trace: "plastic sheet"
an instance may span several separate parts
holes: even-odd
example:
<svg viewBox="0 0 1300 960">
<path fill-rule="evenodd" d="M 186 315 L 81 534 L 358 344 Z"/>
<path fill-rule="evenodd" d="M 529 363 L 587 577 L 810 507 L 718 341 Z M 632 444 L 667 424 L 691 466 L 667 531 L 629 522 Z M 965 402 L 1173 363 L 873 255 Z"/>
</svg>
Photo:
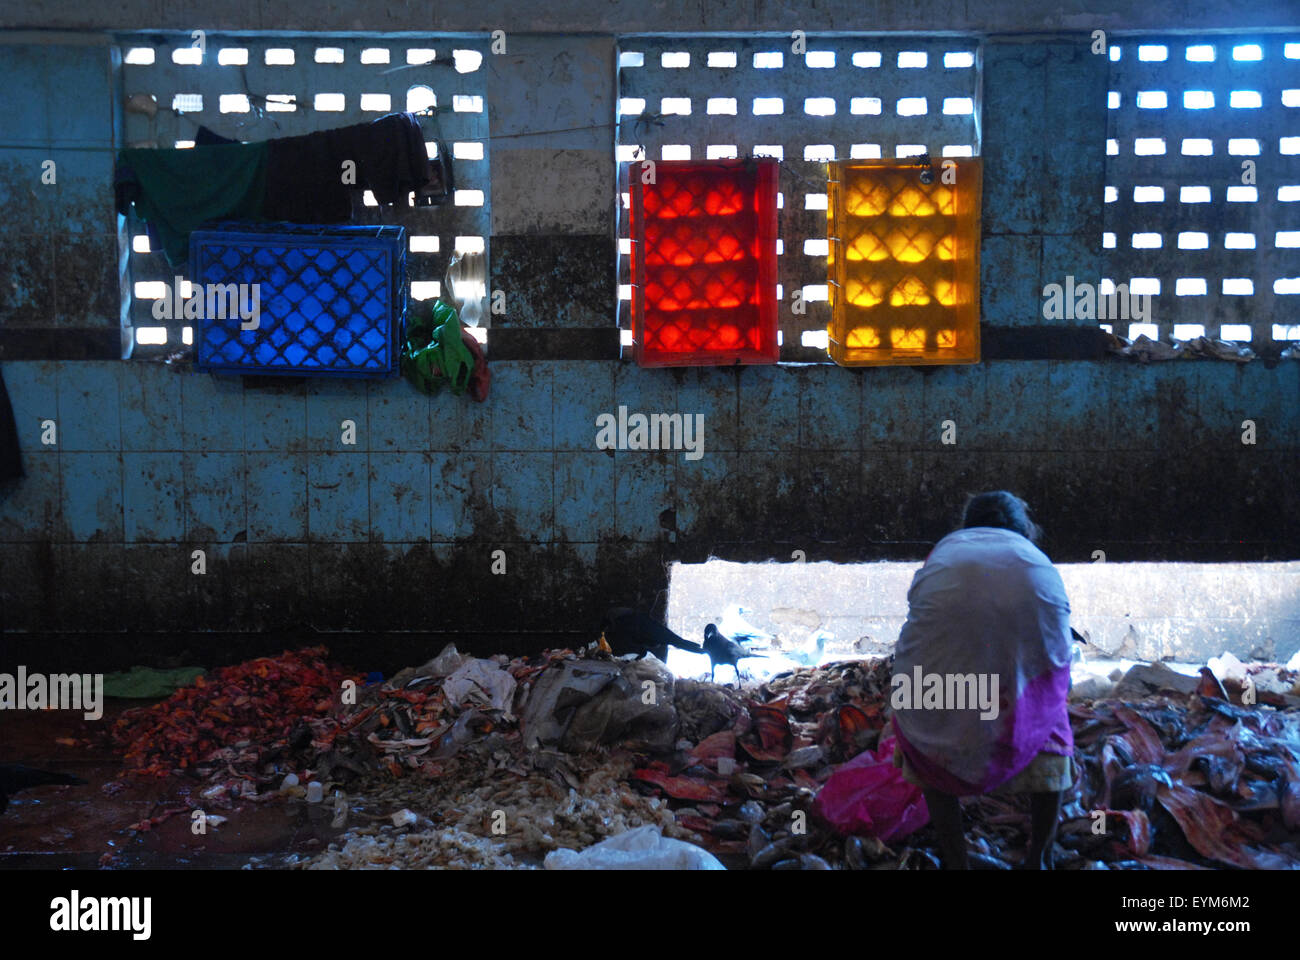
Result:
<svg viewBox="0 0 1300 960">
<path fill-rule="evenodd" d="M 446 678 L 443 685 L 444 696 L 454 703 L 477 702 L 503 712 L 507 719 L 513 719 L 510 712 L 516 684 L 514 677 L 493 660 L 475 659 L 465 663 Z"/>
<path fill-rule="evenodd" d="M 703 849 L 683 841 L 662 837 L 659 826 L 647 825 L 630 830 L 593 845 L 580 852 L 564 849 L 554 851 L 546 856 L 544 863 L 546 869 L 553 870 L 595 869 L 616 870 L 721 870 L 726 869 L 718 859 Z"/>
<path fill-rule="evenodd" d="M 490 373 L 484 351 L 472 334 L 463 326 L 455 309 L 440 300 L 430 303 L 418 303 L 411 308 L 408 319 L 406 335 L 401 352 L 401 372 L 406 379 L 426 394 L 437 394 L 445 384 L 457 396 L 468 392 L 476 402 L 487 400 L 490 384 Z"/>
<path fill-rule="evenodd" d="M 109 697 L 140 699 L 151 699 L 169 696 L 179 688 L 188 685 L 206 672 L 202 667 L 182 667 L 168 670 L 135 665 L 128 671 L 106 674 L 104 678 L 104 694 Z"/>
<path fill-rule="evenodd" d="M 401 355 L 402 375 L 425 394 L 437 394 L 445 384 L 457 397 L 467 391 L 474 364 L 474 357 L 462 341 L 460 321 L 455 309 L 440 301 L 425 302 L 412 305 L 408 318 L 406 336 Z"/>
<path fill-rule="evenodd" d="M 454 256 L 448 266 L 445 276 L 448 296 L 455 302 L 462 321 L 466 326 L 475 327 L 480 325 L 483 310 L 482 305 L 483 293 L 486 287 L 484 257 L 476 251 Z"/>
<path fill-rule="evenodd" d="M 874 836 L 886 843 L 910 834 L 928 822 L 929 815 L 921 789 L 906 781 L 892 761 L 895 737 L 883 738 L 876 752 L 867 751 L 843 765 L 831 775 L 817 795 L 814 810 L 840 833 Z"/>
</svg>

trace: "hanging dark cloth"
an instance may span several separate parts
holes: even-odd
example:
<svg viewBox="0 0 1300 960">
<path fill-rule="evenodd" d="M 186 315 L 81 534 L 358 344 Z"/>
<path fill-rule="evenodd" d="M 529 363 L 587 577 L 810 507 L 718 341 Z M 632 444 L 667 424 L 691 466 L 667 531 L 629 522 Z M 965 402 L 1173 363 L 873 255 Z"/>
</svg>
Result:
<svg viewBox="0 0 1300 960">
<path fill-rule="evenodd" d="M 151 238 L 157 239 L 170 265 L 178 266 L 186 263 L 189 234 L 202 223 L 214 219 L 256 219 L 259 215 L 265 198 L 267 145 L 263 143 L 228 143 L 181 150 L 127 149 L 120 151 L 115 179 L 115 195 L 118 212 L 125 213 L 131 204 L 149 226 Z"/>
<path fill-rule="evenodd" d="M 11 404 L 4 381 L 2 371 L 0 371 L 0 480 L 20 478 L 24 476 L 17 430 Z"/>
<path fill-rule="evenodd" d="M 268 219 L 304 223 L 332 223 L 350 220 L 352 211 L 351 190 L 369 189 L 379 204 L 407 203 L 408 194 L 423 191 L 430 179 L 430 167 L 421 126 L 413 114 L 389 114 L 370 123 L 269 141 L 266 198 L 262 213 Z M 355 164 L 355 176 L 345 181 L 345 162 Z"/>
<path fill-rule="evenodd" d="M 194 147 L 182 150 L 126 149 L 119 152 L 115 183 L 117 212 L 125 214 L 132 204 L 148 226 L 149 233 L 174 267 L 185 263 L 190 232 L 209 220 L 270 220 L 312 224 L 346 222 L 352 218 L 352 191 L 370 189 L 379 204 L 406 204 L 412 191 L 426 202 L 440 202 L 450 194 L 450 168 L 443 145 L 439 146 L 440 165 L 435 168 L 429 163 L 421 125 L 414 114 L 390 114 L 371 122 L 299 136 L 249 143 L 233 142 L 201 126 Z M 344 161 L 355 163 L 355 182 L 344 181 Z"/>
<path fill-rule="evenodd" d="M 235 143 L 239 141 L 223 137 L 206 127 L 202 125 L 198 127 L 194 141 L 196 146 L 204 146 Z"/>
</svg>

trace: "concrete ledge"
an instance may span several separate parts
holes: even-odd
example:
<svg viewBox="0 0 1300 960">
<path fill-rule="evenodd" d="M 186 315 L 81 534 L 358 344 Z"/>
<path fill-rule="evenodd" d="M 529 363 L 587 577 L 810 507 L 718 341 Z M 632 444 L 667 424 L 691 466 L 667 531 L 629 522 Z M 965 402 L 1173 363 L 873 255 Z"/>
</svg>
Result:
<svg viewBox="0 0 1300 960">
<path fill-rule="evenodd" d="M 360 10 L 353 4 L 335 2 L 306 6 L 281 0 L 244 0 L 220 6 L 181 0 L 161 4 L 154 0 L 125 0 L 100 6 L 71 0 L 35 0 L 0 12 L 0 27 L 58 29 L 167 29 L 188 31 L 201 24 L 210 31 L 231 30 L 363 32 L 376 31 L 460 32 L 499 29 L 518 32 L 706 32 L 732 35 L 742 30 L 787 35 L 795 26 L 808 32 L 915 31 L 929 33 L 965 31 L 979 32 L 1110 31 L 1196 31 L 1289 28 L 1297 25 L 1296 15 L 1284 4 L 1232 5 L 1225 3 L 1197 4 L 1194 14 L 1185 4 L 1168 0 L 1140 4 L 1081 0 L 996 0 L 981 4 L 945 4 L 937 8 L 891 0 L 831 0 L 793 14 L 788 4 L 771 0 L 719 0 L 684 5 L 680 0 L 597 4 L 587 0 L 560 0 L 529 6 L 514 0 L 485 0 L 465 5 L 388 4 Z"/>
</svg>

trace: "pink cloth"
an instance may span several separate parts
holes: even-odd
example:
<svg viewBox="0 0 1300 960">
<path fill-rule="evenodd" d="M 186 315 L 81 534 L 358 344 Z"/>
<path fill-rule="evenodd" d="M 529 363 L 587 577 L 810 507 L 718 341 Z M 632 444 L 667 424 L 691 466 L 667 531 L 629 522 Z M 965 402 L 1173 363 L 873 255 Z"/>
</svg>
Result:
<svg viewBox="0 0 1300 960">
<path fill-rule="evenodd" d="M 935 788 L 958 796 L 989 792 L 1014 777 L 1040 752 L 1072 755 L 1073 741 L 1067 710 L 1071 640 L 1068 600 L 1058 572 L 1040 550 L 1019 534 L 999 528 L 977 527 L 957 531 L 941 540 L 915 576 L 909 594 L 909 614 L 896 648 L 891 704 L 894 710 L 893 725 L 902 751 L 922 779 Z M 990 693 L 993 677 L 997 684 L 997 707 L 983 715 L 979 709 L 956 709 L 949 702 L 928 710 L 914 697 L 907 703 L 899 677 L 914 678 L 919 667 L 921 675 L 982 677 Z"/>
<path fill-rule="evenodd" d="M 474 368 L 470 376 L 468 387 L 469 394 L 476 402 L 484 402 L 487 398 L 490 387 L 491 373 L 483 350 L 477 339 L 470 333 L 469 329 L 462 326 L 462 341 L 473 356 L 474 360 Z"/>
</svg>

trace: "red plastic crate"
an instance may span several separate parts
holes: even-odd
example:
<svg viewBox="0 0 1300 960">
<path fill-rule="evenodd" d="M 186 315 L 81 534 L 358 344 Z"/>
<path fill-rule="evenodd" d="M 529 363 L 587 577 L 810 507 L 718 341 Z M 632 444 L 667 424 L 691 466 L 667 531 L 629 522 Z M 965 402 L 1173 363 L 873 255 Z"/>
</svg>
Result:
<svg viewBox="0 0 1300 960">
<path fill-rule="evenodd" d="M 643 184 L 639 164 L 631 168 L 632 312 L 635 360 L 642 367 L 776 363 L 779 355 L 776 286 L 777 191 L 778 163 L 772 159 L 656 163 L 654 183 Z"/>
</svg>

